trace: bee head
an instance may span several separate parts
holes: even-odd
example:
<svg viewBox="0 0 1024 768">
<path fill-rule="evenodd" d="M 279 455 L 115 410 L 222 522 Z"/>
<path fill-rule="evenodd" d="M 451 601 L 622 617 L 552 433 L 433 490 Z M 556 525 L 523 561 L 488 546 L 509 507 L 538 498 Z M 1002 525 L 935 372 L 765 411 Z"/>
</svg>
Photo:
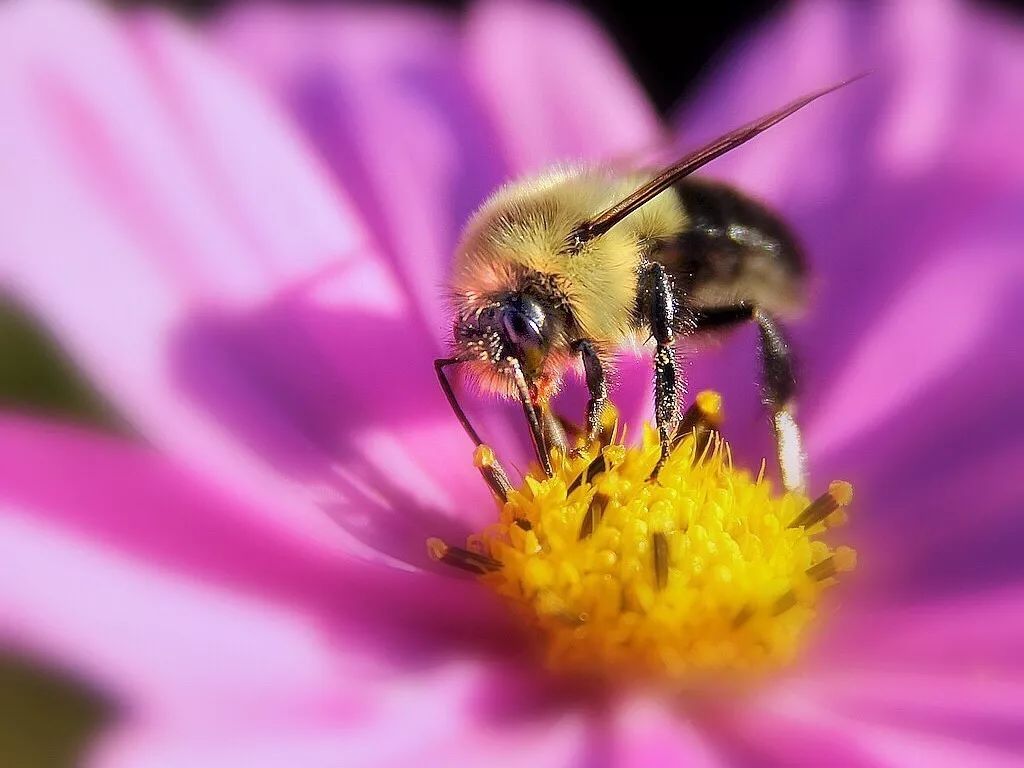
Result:
<svg viewBox="0 0 1024 768">
<path fill-rule="evenodd" d="M 453 333 L 456 357 L 470 365 L 485 388 L 511 394 L 515 392 L 511 367 L 517 362 L 528 382 L 543 389 L 553 379 L 552 356 L 564 334 L 564 321 L 558 309 L 547 305 L 543 300 L 529 292 L 519 291 L 496 296 L 479 307 L 458 314 L 454 324 Z"/>
</svg>

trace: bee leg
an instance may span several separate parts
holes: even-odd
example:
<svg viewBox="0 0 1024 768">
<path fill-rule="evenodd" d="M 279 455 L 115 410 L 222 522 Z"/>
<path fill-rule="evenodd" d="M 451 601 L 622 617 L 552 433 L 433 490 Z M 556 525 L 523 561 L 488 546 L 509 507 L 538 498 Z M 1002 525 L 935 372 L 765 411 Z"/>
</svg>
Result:
<svg viewBox="0 0 1024 768">
<path fill-rule="evenodd" d="M 482 446 L 483 442 L 458 400 L 454 390 L 448 377 L 445 373 L 445 369 L 462 361 L 456 358 L 439 358 L 434 361 L 435 372 L 443 392 L 453 412 L 461 425 L 476 447 Z"/>
<path fill-rule="evenodd" d="M 553 472 L 543 426 L 544 420 L 540 406 L 535 402 L 535 398 L 520 364 L 515 358 L 509 357 L 507 362 L 513 372 L 513 376 L 527 421 L 530 428 L 531 437 L 539 463 L 547 476 L 552 478 Z"/>
<path fill-rule="evenodd" d="M 794 358 L 787 340 L 779 324 L 768 314 L 758 309 L 754 313 L 754 318 L 759 327 L 761 344 L 764 388 L 764 402 L 771 412 L 776 441 L 776 450 L 784 486 L 789 490 L 803 490 L 806 485 L 806 457 L 803 447 L 801 432 L 793 414 L 796 388 Z"/>
<path fill-rule="evenodd" d="M 774 318 L 759 308 L 748 305 L 694 311 L 694 317 L 696 332 L 725 328 L 746 321 L 755 321 L 759 327 L 762 362 L 763 402 L 772 414 L 772 422 L 775 435 L 777 456 L 784 486 L 790 490 L 803 489 L 806 483 L 806 457 L 803 450 L 801 433 L 793 415 L 796 388 L 794 358 L 782 328 Z"/>
<path fill-rule="evenodd" d="M 677 305 L 671 282 L 665 269 L 659 262 L 646 265 L 640 276 L 641 307 L 650 326 L 652 335 L 657 345 L 654 359 L 655 375 L 655 418 L 662 453 L 654 472 L 655 477 L 671 451 L 672 435 L 678 416 L 678 403 L 679 385 L 674 345 L 677 321 L 676 313 Z"/>
<path fill-rule="evenodd" d="M 602 430 L 602 418 L 608 398 L 608 391 L 606 379 L 601 361 L 591 340 L 583 339 L 575 343 L 575 349 L 580 353 L 583 365 L 589 397 L 586 414 L 586 422 L 587 428 L 585 445 L 588 445 L 598 438 Z"/>
</svg>

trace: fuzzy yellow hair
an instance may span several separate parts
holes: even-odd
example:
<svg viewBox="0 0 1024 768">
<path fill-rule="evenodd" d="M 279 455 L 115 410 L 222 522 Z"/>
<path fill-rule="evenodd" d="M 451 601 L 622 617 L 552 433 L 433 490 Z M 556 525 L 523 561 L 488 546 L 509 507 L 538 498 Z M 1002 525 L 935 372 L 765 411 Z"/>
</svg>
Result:
<svg viewBox="0 0 1024 768">
<path fill-rule="evenodd" d="M 642 258 L 656 243 L 678 236 L 686 226 L 686 216 L 675 194 L 662 194 L 625 218 L 610 231 L 584 244 L 579 250 L 570 251 L 569 238 L 579 224 L 624 198 L 646 179 L 641 175 L 622 176 L 604 168 L 558 167 L 538 177 L 510 183 L 493 194 L 470 219 L 456 253 L 451 286 L 462 306 L 455 308 L 465 312 L 501 293 L 520 290 L 525 284 L 545 284 L 565 304 L 583 337 L 612 346 L 631 335 L 637 291 L 637 272 Z"/>
</svg>

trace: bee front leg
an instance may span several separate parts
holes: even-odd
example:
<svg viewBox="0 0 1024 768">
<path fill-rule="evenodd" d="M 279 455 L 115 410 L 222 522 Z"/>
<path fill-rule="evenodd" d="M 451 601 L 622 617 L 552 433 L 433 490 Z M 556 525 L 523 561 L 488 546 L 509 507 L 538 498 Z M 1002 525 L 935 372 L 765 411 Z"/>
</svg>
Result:
<svg viewBox="0 0 1024 768">
<path fill-rule="evenodd" d="M 678 419 L 679 384 L 675 351 L 675 340 L 677 321 L 677 303 L 669 277 L 664 267 L 658 263 L 652 263 L 645 266 L 640 276 L 640 286 L 641 308 L 657 346 L 654 359 L 655 377 L 655 420 L 659 435 L 661 454 L 654 472 L 655 477 L 667 459 L 671 450 L 673 430 Z"/>
<path fill-rule="evenodd" d="M 547 477 L 553 477 L 553 472 L 544 429 L 544 417 L 540 407 L 518 360 L 510 357 L 506 362 L 511 371 L 530 430 L 532 442 L 540 465 Z"/>
</svg>

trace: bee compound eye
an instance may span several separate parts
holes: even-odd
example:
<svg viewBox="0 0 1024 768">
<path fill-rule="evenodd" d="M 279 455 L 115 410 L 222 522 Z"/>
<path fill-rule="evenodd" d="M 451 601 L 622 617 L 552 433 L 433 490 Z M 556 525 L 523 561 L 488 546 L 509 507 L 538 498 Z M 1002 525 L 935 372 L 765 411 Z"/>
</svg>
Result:
<svg viewBox="0 0 1024 768">
<path fill-rule="evenodd" d="M 519 299 L 503 307 L 501 315 L 501 321 L 502 327 L 510 342 L 521 349 L 541 347 L 543 343 L 542 330 L 544 322 L 544 312 L 535 301 L 528 299 Z"/>
</svg>

